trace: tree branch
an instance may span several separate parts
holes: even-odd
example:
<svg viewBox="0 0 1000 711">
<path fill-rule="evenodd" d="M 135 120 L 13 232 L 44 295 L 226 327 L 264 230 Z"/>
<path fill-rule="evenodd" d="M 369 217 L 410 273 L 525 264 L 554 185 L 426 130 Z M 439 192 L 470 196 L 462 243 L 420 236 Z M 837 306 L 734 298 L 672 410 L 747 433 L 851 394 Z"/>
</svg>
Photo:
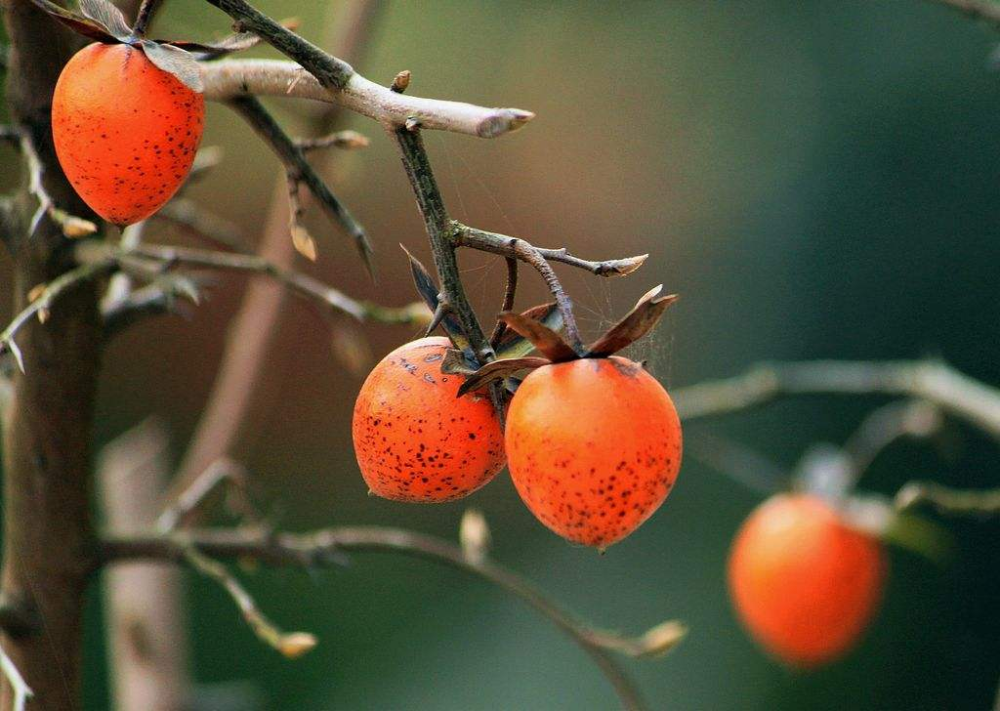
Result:
<svg viewBox="0 0 1000 711">
<path fill-rule="evenodd" d="M 128 560 L 151 559 L 181 561 L 186 558 L 186 550 L 194 548 L 205 556 L 242 559 L 247 558 L 271 565 L 307 567 L 337 564 L 346 552 L 396 553 L 426 559 L 475 575 L 521 599 L 556 625 L 592 657 L 615 687 L 624 709 L 642 709 L 643 705 L 638 693 L 609 653 L 616 652 L 635 657 L 646 657 L 667 652 L 683 637 L 684 629 L 677 623 L 659 625 L 641 636 L 631 638 L 589 627 L 551 601 L 530 582 L 516 574 L 488 560 L 480 562 L 466 556 L 460 547 L 438 538 L 399 529 L 371 527 L 341 527 L 306 534 L 270 533 L 266 531 L 213 529 L 180 533 L 170 538 L 158 535 L 104 538 L 98 558 L 104 564 Z"/>
<path fill-rule="evenodd" d="M 227 103 L 248 122 L 261 137 L 269 144 L 285 166 L 290 182 L 305 184 L 316 198 L 329 217 L 344 228 L 352 239 L 368 271 L 372 271 L 372 250 L 365 231 L 306 160 L 303 150 L 289 137 L 255 97 L 241 96 L 232 99 Z"/>
<path fill-rule="evenodd" d="M 39 205 L 31 221 L 28 231 L 29 236 L 35 233 L 42 219 L 47 216 L 60 227 L 63 234 L 70 238 L 78 238 L 96 233 L 97 225 L 93 222 L 73 215 L 57 206 L 45 187 L 44 180 L 45 165 L 40 158 L 35 143 L 35 139 L 29 130 L 21 131 L 20 147 L 27 163 L 29 174 L 29 190 L 37 198 Z"/>
<path fill-rule="evenodd" d="M 523 239 L 486 231 L 459 224 L 456 233 L 456 245 L 466 247 L 507 257 L 513 257 L 529 263 L 529 259 L 534 259 L 533 253 L 550 262 L 556 262 L 582 269 L 598 276 L 613 277 L 629 275 L 641 267 L 649 255 L 647 254 L 624 258 L 599 261 L 588 261 L 570 254 L 566 248 L 549 249 L 536 247 Z"/>
<path fill-rule="evenodd" d="M 296 62 L 260 59 L 228 59 L 201 65 L 206 99 L 221 101 L 248 94 L 260 96 L 291 97 L 338 104 L 350 110 L 373 119 L 389 127 L 400 127 L 413 118 L 426 130 L 442 130 L 485 138 L 494 138 L 521 128 L 535 116 L 532 112 L 510 108 L 488 108 L 465 103 L 416 97 L 394 92 L 355 73 L 351 74 L 343 90 L 330 90 Z"/>
<path fill-rule="evenodd" d="M 18 314 L 0 335 L 0 356 L 10 351 L 22 373 L 25 372 L 25 362 L 21 351 L 14 339 L 20 329 L 35 316 L 43 323 L 47 321 L 54 301 L 66 292 L 82 283 L 94 280 L 114 270 L 116 262 L 110 258 L 82 265 L 61 275 L 42 288 L 33 301 Z"/>
<path fill-rule="evenodd" d="M 283 269 L 273 263 L 254 255 L 235 254 L 179 247 L 155 245 L 141 245 L 135 249 L 118 255 L 121 257 L 138 256 L 160 261 L 166 267 L 177 265 L 263 274 L 270 277 L 296 292 L 320 302 L 334 310 L 347 314 L 360 321 L 369 321 L 396 324 L 420 324 L 426 322 L 426 310 L 422 304 L 393 308 L 366 301 L 358 301 L 312 277 L 299 272 Z"/>
<path fill-rule="evenodd" d="M 944 412 L 967 421 L 993 436 L 1000 439 L 1000 390 L 964 375 L 944 363 L 933 361 L 866 362 L 839 361 L 809 361 L 757 366 L 743 375 L 728 379 L 702 383 L 678 389 L 672 393 L 682 419 L 687 420 L 724 415 L 757 407 L 783 397 L 822 394 L 844 394 L 848 395 L 877 394 L 913 397 L 925 400 L 938 406 Z"/>
<path fill-rule="evenodd" d="M 416 198 L 430 242 L 433 257 L 447 305 L 458 320 L 477 358 L 484 364 L 493 359 L 494 353 L 468 300 L 461 280 L 455 252 L 457 228 L 449 216 L 430 164 L 419 130 L 409 130 L 402 128 L 394 132 L 401 151 L 403 165 Z"/>
<path fill-rule="evenodd" d="M 939 513 L 952 516 L 967 515 L 986 517 L 1000 515 L 1000 489 L 982 490 L 957 490 L 930 482 L 912 482 L 905 485 L 896 495 L 895 504 L 897 510 L 906 511 L 924 505 L 929 505 Z"/>
<path fill-rule="evenodd" d="M 501 307 L 500 313 L 511 311 L 514 307 L 518 282 L 518 262 L 516 258 L 512 257 L 506 257 L 505 262 L 507 271 L 507 275 L 504 294 Z M 502 319 L 497 319 L 494 329 L 490 337 L 490 344 L 495 350 L 506 330 L 506 322 Z"/>
<path fill-rule="evenodd" d="M 253 599 L 236 578 L 231 575 L 224 565 L 204 555 L 195 544 L 182 542 L 177 545 L 183 557 L 195 570 L 218 583 L 231 597 L 239 609 L 245 620 L 260 640 L 267 644 L 288 658 L 296 658 L 311 650 L 318 643 L 314 635 L 304 632 L 284 633 L 260 610 Z"/>
</svg>

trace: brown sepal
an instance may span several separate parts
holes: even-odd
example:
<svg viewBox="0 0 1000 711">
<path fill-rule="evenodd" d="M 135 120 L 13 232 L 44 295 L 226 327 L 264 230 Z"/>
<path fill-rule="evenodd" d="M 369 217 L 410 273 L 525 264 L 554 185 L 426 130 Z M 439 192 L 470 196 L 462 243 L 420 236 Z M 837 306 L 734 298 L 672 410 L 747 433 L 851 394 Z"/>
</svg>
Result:
<svg viewBox="0 0 1000 711">
<path fill-rule="evenodd" d="M 527 339 L 534 345 L 537 350 L 554 362 L 562 362 L 576 359 L 580 357 L 572 347 L 555 331 L 536 320 L 514 312 L 502 312 L 499 317 L 507 324 L 507 326 Z"/>
<path fill-rule="evenodd" d="M 548 358 L 534 356 L 530 357 L 495 360 L 483 366 L 467 377 L 457 393 L 460 396 L 488 385 L 496 381 L 505 379 L 517 372 L 524 370 L 532 370 L 552 363 Z"/>
<path fill-rule="evenodd" d="M 599 358 L 609 356 L 625 348 L 645 335 L 654 328 L 667 308 L 679 298 L 676 294 L 658 297 L 663 285 L 659 285 L 646 293 L 629 313 L 589 347 L 586 356 Z"/>
</svg>

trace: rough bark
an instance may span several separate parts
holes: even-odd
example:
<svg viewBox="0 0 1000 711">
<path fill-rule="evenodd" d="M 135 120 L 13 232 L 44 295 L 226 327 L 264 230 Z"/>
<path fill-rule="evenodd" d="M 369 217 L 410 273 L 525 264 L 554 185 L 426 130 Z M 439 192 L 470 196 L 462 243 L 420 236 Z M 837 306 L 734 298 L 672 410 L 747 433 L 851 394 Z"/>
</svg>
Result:
<svg viewBox="0 0 1000 711">
<path fill-rule="evenodd" d="M 33 634 L 13 636 L 6 633 L 0 641 L 37 695 L 32 708 L 51 710 L 79 708 L 82 597 L 86 583 L 93 537 L 89 509 L 90 430 L 100 355 L 100 335 L 95 285 L 86 283 L 61 299 L 46 324 L 31 323 L 17 335 L 28 374 L 17 376 L 4 427 L 4 501 L 2 590 L 5 604 L 23 605 L 37 616 L 38 628 Z M 76 47 L 75 40 L 25 0 L 5 0 L 2 14 L 13 52 L 8 70 L 7 103 L 13 121 L 33 135 L 44 172 L 44 185 L 58 205 L 77 214 L 89 215 L 60 172 L 51 141 L 50 114 L 52 92 L 62 66 Z M 26 234 L 36 200 L 25 192 L 19 198 L 10 245 L 15 268 L 14 312 L 24 307 L 30 289 L 65 272 L 72 262 L 59 228 L 44 218 L 33 235 Z M 10 688 L 4 681 L 0 709 L 11 708 Z"/>
</svg>

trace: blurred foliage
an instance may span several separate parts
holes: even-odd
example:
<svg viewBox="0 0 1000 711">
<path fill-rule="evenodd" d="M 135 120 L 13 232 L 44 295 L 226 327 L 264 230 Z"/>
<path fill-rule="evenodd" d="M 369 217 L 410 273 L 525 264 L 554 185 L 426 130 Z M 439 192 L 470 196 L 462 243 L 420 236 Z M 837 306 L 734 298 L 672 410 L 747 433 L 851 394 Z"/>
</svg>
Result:
<svg viewBox="0 0 1000 711">
<path fill-rule="evenodd" d="M 441 182 L 457 219 L 596 257 L 651 252 L 641 272 L 618 283 L 567 273 L 584 328 L 594 334 L 656 282 L 684 296 L 653 338 L 635 348 L 668 386 L 727 375 L 761 359 L 845 358 L 878 359 L 939 355 L 986 382 L 1000 383 L 1000 302 L 997 297 L 1000 77 L 986 65 L 998 37 L 956 14 L 917 0 L 810 2 L 767 0 L 609 3 L 442 1 L 387 5 L 359 70 L 386 83 L 401 69 L 413 70 L 412 93 L 532 109 L 539 118 L 522 132 L 494 142 L 444 135 L 427 137 Z M 906 553 L 894 553 L 886 605 L 861 647 L 843 662 L 811 674 L 790 672 L 762 655 L 740 630 L 728 605 L 723 572 L 730 537 L 758 497 L 688 457 L 674 492 L 657 517 L 603 557 L 558 541 L 529 516 L 504 475 L 469 501 L 487 513 L 498 557 L 598 624 L 637 631 L 670 616 L 691 627 L 689 638 L 665 660 L 629 664 L 655 709 L 986 709 L 993 702 L 1000 663 L 998 524 L 947 522 L 958 544 L 954 559 L 938 567 Z M 257 643 L 219 589 L 192 577 L 189 597 L 196 676 L 203 685 L 248 680 L 263 692 L 268 709 L 605 709 L 614 703 L 609 689 L 580 651 L 516 602 L 455 572 L 391 557 L 357 556 L 349 567 L 316 574 L 260 571 L 248 582 L 263 607 L 282 625 L 317 632 L 321 646 L 293 663 Z M 279 522 L 294 528 L 356 522 L 402 525 L 454 537 L 466 502 L 420 509 L 368 498 L 350 452 L 349 417 L 359 382 L 332 358 L 328 331 L 296 300 L 290 304 L 240 456 L 256 474 L 263 496 Z M 225 278 L 192 322 L 163 319 L 116 341 L 107 355 L 96 440 L 99 444 L 152 411 L 170 418 L 179 449 L 199 416 L 222 348 L 220 334 L 237 305 L 243 281 Z M 402 304 L 413 299 L 399 242 L 426 258 L 422 227 L 392 145 L 372 122 L 352 117 L 345 123 L 372 136 L 372 148 L 338 156 L 333 182 L 374 237 L 381 277 L 374 287 L 320 216 L 311 223 L 322 252 L 315 273 L 356 295 Z M 841 442 L 879 399 L 811 398 L 689 428 L 743 441 L 788 468 L 816 441 Z M 226 162 L 191 194 L 256 237 L 271 195 L 277 164 L 225 108 L 211 107 L 206 143 L 225 147 Z M 897 443 L 877 461 L 862 487 L 890 495 L 911 478 L 928 479 L 961 487 L 997 485 L 997 444 L 957 425 L 946 457 L 926 444 Z M 228 19 L 198 0 L 170 0 L 156 34 L 197 39 L 225 32 Z M 462 255 L 470 293 L 486 314 L 499 302 L 504 269 L 499 259 Z M 95 587 L 87 645 L 87 708 L 107 707 L 99 598 Z M 300 16 L 304 35 L 321 42 L 328 2 L 261 0 L 258 6 L 276 17 Z M 368 328 L 377 354 L 413 335 L 405 329 Z M 15 155 L 0 148 L 0 183 L 16 180 Z M 269 101 L 293 128 L 304 105 Z M 535 282 L 521 297 L 524 307 L 543 299 Z M 0 284 L 8 280 L 9 264 L 0 258 Z"/>
</svg>

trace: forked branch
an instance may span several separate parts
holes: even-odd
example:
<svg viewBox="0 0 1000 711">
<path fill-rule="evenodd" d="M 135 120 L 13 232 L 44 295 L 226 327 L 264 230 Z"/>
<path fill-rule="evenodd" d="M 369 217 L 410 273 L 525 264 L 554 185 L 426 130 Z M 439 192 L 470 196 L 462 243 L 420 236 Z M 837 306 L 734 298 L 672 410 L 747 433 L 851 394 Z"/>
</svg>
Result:
<svg viewBox="0 0 1000 711">
<path fill-rule="evenodd" d="M 661 624 L 642 635 L 633 638 L 591 628 L 550 600 L 529 581 L 487 559 L 477 560 L 466 555 L 460 546 L 435 537 L 399 529 L 372 527 L 343 527 L 323 530 L 307 534 L 274 533 L 258 530 L 214 529 L 184 532 L 171 536 L 106 537 L 101 546 L 99 559 L 104 564 L 133 560 L 161 560 L 184 561 L 192 548 L 202 555 L 215 558 L 250 559 L 266 564 L 310 568 L 338 563 L 346 553 L 396 553 L 425 559 L 475 575 L 519 598 L 551 621 L 590 655 L 615 687 L 624 709 L 644 709 L 641 698 L 610 653 L 615 652 L 634 657 L 647 657 L 668 652 L 684 635 L 684 627 L 674 622 Z"/>
</svg>

